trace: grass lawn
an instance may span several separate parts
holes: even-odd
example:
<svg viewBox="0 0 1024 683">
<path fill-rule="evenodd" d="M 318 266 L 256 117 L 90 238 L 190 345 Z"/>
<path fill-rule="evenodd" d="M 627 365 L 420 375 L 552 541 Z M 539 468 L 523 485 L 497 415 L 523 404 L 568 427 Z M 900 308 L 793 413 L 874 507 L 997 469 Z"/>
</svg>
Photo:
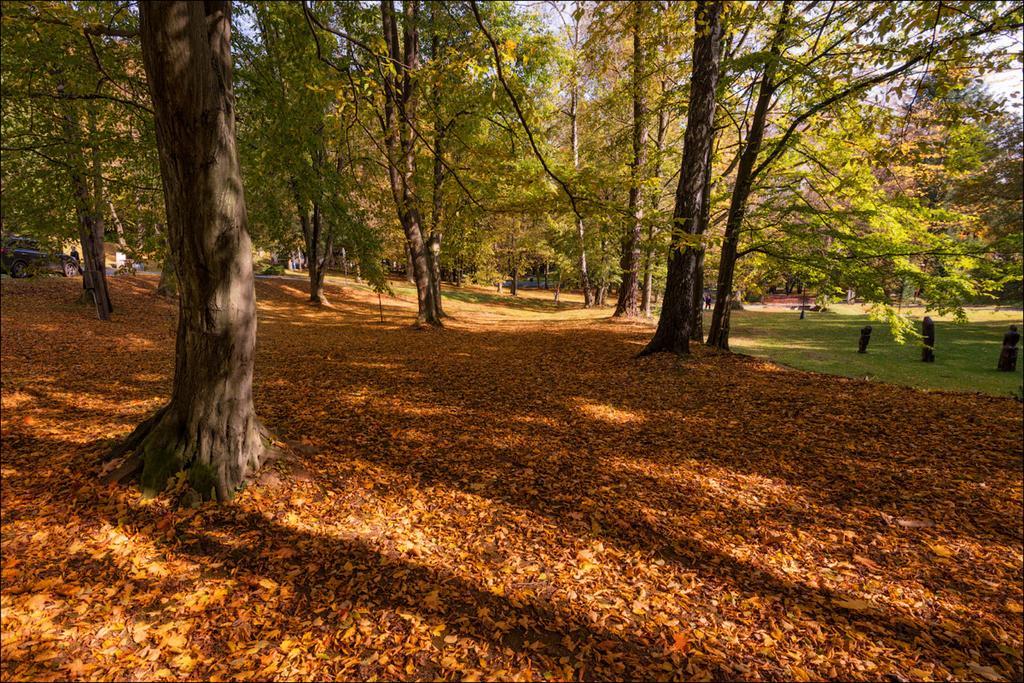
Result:
<svg viewBox="0 0 1024 683">
<path fill-rule="evenodd" d="M 920 362 L 920 346 L 913 340 L 901 345 L 895 342 L 886 324 L 869 320 L 860 307 L 840 305 L 834 313 L 809 313 L 800 321 L 798 311 L 768 311 L 755 307 L 733 313 L 731 344 L 733 351 L 769 358 L 779 363 L 806 370 L 894 383 L 923 388 L 962 391 L 975 391 L 1004 396 L 1021 390 L 1024 374 L 1024 361 L 1019 360 L 1016 373 L 998 372 L 996 366 L 1003 336 L 1010 323 L 1023 324 L 1021 311 L 981 308 L 968 311 L 970 323 L 958 324 L 947 318 L 936 318 L 936 360 L 933 365 Z M 857 354 L 859 331 L 865 324 L 872 324 L 873 332 L 867 354 Z M 912 314 L 917 322 L 924 316 L 923 310 L 913 310 Z M 709 324 L 710 316 L 705 317 L 705 326 Z"/>
<path fill-rule="evenodd" d="M 968 324 L 956 324 L 950 316 L 931 315 L 936 321 L 936 363 L 927 364 L 920 362 L 920 347 L 914 339 L 898 345 L 884 322 L 870 320 L 863 306 L 839 303 L 828 313 L 807 312 L 805 320 L 800 320 L 798 311 L 775 307 L 767 309 L 755 304 L 733 314 L 731 341 L 732 351 L 767 358 L 793 368 L 928 389 L 986 393 L 999 396 L 1018 395 L 1024 384 L 1024 358 L 1019 359 L 1016 374 L 995 370 L 1003 335 L 1012 322 L 1024 329 L 1024 316 L 1019 309 L 996 309 L 992 306 L 968 308 Z M 479 306 L 477 314 L 492 321 L 580 320 L 608 318 L 613 310 L 614 298 L 605 308 L 584 310 L 580 294 L 564 290 L 557 305 L 553 299 L 553 290 L 521 288 L 517 297 L 511 296 L 507 287 L 500 295 L 495 289 L 472 286 L 448 287 L 443 288 L 444 301 Z M 873 332 L 867 355 L 857 353 L 859 330 L 866 324 L 872 324 Z M 414 300 L 415 289 L 400 279 L 390 281 L 395 295 Z M 368 286 L 331 274 L 329 282 L 368 291 Z M 922 306 L 904 307 L 918 326 L 926 311 Z M 705 331 L 710 326 L 710 312 L 705 313 Z"/>
</svg>

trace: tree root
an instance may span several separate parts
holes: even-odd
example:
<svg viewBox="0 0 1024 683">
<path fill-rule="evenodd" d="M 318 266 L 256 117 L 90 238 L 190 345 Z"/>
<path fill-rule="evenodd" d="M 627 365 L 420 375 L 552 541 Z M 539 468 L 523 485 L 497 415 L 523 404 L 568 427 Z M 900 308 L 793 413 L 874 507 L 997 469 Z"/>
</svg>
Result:
<svg viewBox="0 0 1024 683">
<path fill-rule="evenodd" d="M 173 424 L 166 424 L 166 418 L 170 407 L 168 403 L 137 426 L 133 432 L 105 455 L 104 460 L 107 464 L 101 476 L 103 483 L 125 483 L 132 480 L 140 480 L 147 495 L 157 495 L 167 480 L 179 471 L 187 471 L 189 483 L 203 498 L 212 497 L 222 500 L 232 498 L 236 489 L 227 490 L 213 474 L 208 466 L 196 461 L 194 453 L 189 453 Z M 256 418 L 255 427 L 261 453 L 258 464 L 250 469 L 235 486 L 240 487 L 254 480 L 263 464 L 279 456 L 276 440 L 262 422 Z M 149 460 L 149 468 L 160 462 L 166 469 L 161 472 L 160 465 L 153 471 L 146 469 Z M 152 456 L 160 454 L 163 449 L 167 457 L 159 457 L 154 461 Z"/>
</svg>

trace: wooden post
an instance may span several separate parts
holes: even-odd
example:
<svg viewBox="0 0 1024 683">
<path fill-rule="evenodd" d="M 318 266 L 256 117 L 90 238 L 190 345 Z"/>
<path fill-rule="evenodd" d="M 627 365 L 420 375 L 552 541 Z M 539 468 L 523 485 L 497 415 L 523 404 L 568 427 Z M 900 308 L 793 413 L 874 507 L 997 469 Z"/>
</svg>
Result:
<svg viewBox="0 0 1024 683">
<path fill-rule="evenodd" d="M 859 343 L 858 353 L 864 354 L 866 353 L 872 331 L 872 327 L 868 325 L 861 329 Z"/>
<path fill-rule="evenodd" d="M 935 328 L 933 320 L 929 316 L 925 316 L 922 322 L 922 335 L 923 339 L 922 362 L 935 362 L 934 350 L 935 340 Z"/>
<path fill-rule="evenodd" d="M 997 367 L 999 371 L 1013 372 L 1016 367 L 1018 353 L 1017 344 L 1019 343 L 1021 336 L 1016 325 L 1011 325 L 1004 336 L 1002 347 Z"/>
</svg>

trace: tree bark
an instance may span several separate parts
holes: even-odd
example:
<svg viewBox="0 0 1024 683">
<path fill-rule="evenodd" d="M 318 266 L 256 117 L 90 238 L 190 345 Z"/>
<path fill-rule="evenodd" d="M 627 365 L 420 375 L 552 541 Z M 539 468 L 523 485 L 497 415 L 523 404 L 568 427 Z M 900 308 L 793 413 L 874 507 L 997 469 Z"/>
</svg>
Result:
<svg viewBox="0 0 1024 683">
<path fill-rule="evenodd" d="M 511 287 L 510 292 L 511 296 L 518 296 L 518 282 L 519 276 L 518 259 L 516 251 L 516 247 L 515 234 L 513 233 L 510 239 L 511 246 L 510 251 L 509 263 L 511 275 Z"/>
<path fill-rule="evenodd" d="M 415 190 L 416 150 L 416 137 L 412 128 L 416 115 L 416 78 L 413 73 L 419 65 L 418 0 L 406 0 L 403 4 L 402 40 L 400 46 L 397 18 L 392 0 L 381 0 L 382 29 L 391 62 L 395 67 L 394 75 L 386 75 L 384 79 L 385 109 L 384 126 L 388 160 L 389 180 L 399 219 L 406 237 L 417 293 L 417 324 L 441 325 L 442 314 L 439 303 L 439 286 L 435 286 L 433 268 L 430 261 Z"/>
<path fill-rule="evenodd" d="M 439 317 L 445 317 L 441 292 L 442 275 L 441 268 L 441 257 L 444 207 L 442 190 L 446 176 L 444 161 L 445 137 L 448 128 L 441 120 L 440 88 L 436 87 L 432 91 L 432 107 L 434 111 L 433 174 L 430 236 L 427 242 L 427 252 L 431 274 L 431 284 L 434 303 Z M 437 3 L 431 3 L 430 9 L 431 59 L 442 61 L 441 45 L 437 30 L 436 13 L 438 9 Z"/>
<path fill-rule="evenodd" d="M 328 305 L 323 287 L 326 268 L 329 262 L 333 245 L 333 235 L 329 230 L 323 250 L 321 250 L 321 236 L 323 232 L 323 218 L 319 202 L 314 202 L 310 226 L 310 231 L 307 236 L 307 255 L 308 273 L 310 281 L 310 302 L 319 305 Z"/>
<path fill-rule="evenodd" d="M 690 340 L 703 343 L 703 307 L 705 246 L 701 244 L 697 250 L 693 291 L 693 298 L 691 306 L 691 317 Z M 712 184 L 711 180 L 714 155 L 714 136 L 708 148 L 708 155 L 705 167 L 704 185 L 702 191 L 699 233 L 705 234 L 710 225 L 711 196 Z"/>
<path fill-rule="evenodd" d="M 638 317 L 641 312 L 638 304 L 643 214 L 643 203 L 642 190 L 646 163 L 647 131 L 647 108 L 644 90 L 646 63 L 645 47 L 642 34 L 644 1 L 633 0 L 633 28 L 632 98 L 633 112 L 631 181 L 629 190 L 628 209 L 631 223 L 624 236 L 620 264 L 622 272 L 616 307 L 612 317 Z"/>
<path fill-rule="evenodd" d="M 169 298 L 173 298 L 177 296 L 178 292 L 177 279 L 173 269 L 173 263 L 170 258 L 165 258 L 162 263 L 161 267 L 161 271 L 156 292 L 157 295 Z"/>
<path fill-rule="evenodd" d="M 141 2 L 139 10 L 143 59 L 155 115 L 157 142 L 167 216 L 167 237 L 180 289 L 174 382 L 169 403 L 137 428 L 114 453 L 130 453 L 127 462 L 114 473 L 118 479 L 140 472 L 143 490 L 149 494 L 160 492 L 173 474 L 186 469 L 191 486 L 204 497 L 228 500 L 244 479 L 260 467 L 267 449 L 254 408 L 252 390 L 256 326 L 256 312 L 250 238 L 236 146 L 230 41 L 230 3 L 210 0 L 204 3 L 182 2 Z"/>
<path fill-rule="evenodd" d="M 650 317 L 652 312 L 653 265 L 655 250 L 654 238 L 657 232 L 653 220 L 648 226 L 644 259 L 644 276 L 642 292 L 642 313 L 644 317 Z M 662 103 L 659 108 L 658 115 L 658 126 L 655 143 L 655 156 L 653 174 L 654 178 L 660 178 L 664 142 L 668 127 L 668 119 L 666 106 Z M 656 214 L 659 208 L 660 198 L 660 182 L 659 189 L 651 194 L 650 203 L 652 213 Z M 667 82 L 663 80 L 661 85 L 662 93 L 668 88 Z"/>
<path fill-rule="evenodd" d="M 109 320 L 112 309 L 105 272 L 104 229 L 102 211 L 98 209 L 98 199 L 90 189 L 87 177 L 90 173 L 86 163 L 79 119 L 72 103 L 65 102 L 62 113 L 62 123 L 64 135 L 68 145 L 68 166 L 74 200 L 80 242 L 82 249 L 83 283 L 82 302 L 92 301 L 96 308 L 98 319 Z M 65 84 L 60 81 L 57 88 L 62 97 L 66 97 Z M 97 172 L 94 166 L 93 175 Z"/>
<path fill-rule="evenodd" d="M 741 154 L 733 190 L 721 253 L 714 309 L 707 344 L 725 350 L 729 349 L 729 331 L 733 297 L 733 286 L 738 250 L 739 237 L 754 179 L 756 163 L 760 152 L 770 104 L 776 88 L 774 79 L 780 58 L 793 0 L 784 0 L 781 7 L 779 20 L 770 46 L 746 143 Z"/>
<path fill-rule="evenodd" d="M 307 270 L 309 281 L 309 302 L 323 306 L 328 304 L 323 288 L 324 276 L 333 246 L 333 234 L 328 230 L 327 242 L 321 256 L 322 215 L 319 200 L 312 201 L 312 212 L 309 211 L 307 201 L 302 197 L 297 180 L 293 177 L 290 181 L 306 252 Z"/>
<path fill-rule="evenodd" d="M 585 226 L 581 217 L 576 215 L 576 229 L 579 252 L 578 265 L 580 273 L 580 282 L 584 300 L 584 307 L 589 308 L 594 305 L 593 292 L 589 276 L 587 259 Z M 573 168 L 578 172 L 579 166 L 578 110 L 578 87 L 574 80 L 570 96 L 570 140 L 573 159 Z"/>
<path fill-rule="evenodd" d="M 656 333 L 641 355 L 664 351 L 688 355 L 692 320 L 691 311 L 699 251 L 698 245 L 702 204 L 709 152 L 714 134 L 715 95 L 720 67 L 722 1 L 699 0 L 695 12 L 695 36 L 689 105 L 682 162 L 673 218 L 672 241 L 665 295 Z"/>
</svg>

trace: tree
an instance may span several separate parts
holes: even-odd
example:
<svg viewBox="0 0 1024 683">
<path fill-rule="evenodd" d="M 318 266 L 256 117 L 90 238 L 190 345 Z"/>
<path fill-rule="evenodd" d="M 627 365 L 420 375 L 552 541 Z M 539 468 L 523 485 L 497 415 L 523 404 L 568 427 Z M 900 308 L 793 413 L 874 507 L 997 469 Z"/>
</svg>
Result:
<svg viewBox="0 0 1024 683">
<path fill-rule="evenodd" d="M 721 50 L 722 2 L 702 0 L 697 3 L 694 18 L 695 36 L 690 87 L 690 100 L 679 181 L 676 193 L 672 230 L 672 241 L 665 295 L 656 333 L 640 355 L 664 351 L 685 354 L 689 353 L 690 330 L 692 323 L 693 292 L 699 255 L 698 245 L 706 171 L 714 130 L 715 95 L 719 73 Z"/>
<path fill-rule="evenodd" d="M 77 3 L 27 3 L 3 6 L 2 104 L 4 221 L 60 250 L 73 237 L 80 243 L 83 271 L 83 300 L 95 306 L 98 317 L 106 320 L 113 311 L 105 271 L 104 240 L 109 218 L 124 233 L 115 203 L 121 204 L 120 215 L 139 225 L 154 225 L 147 215 L 154 195 L 155 160 L 147 106 L 142 102 L 144 85 L 136 77 L 140 57 L 131 13 L 109 3 L 81 2 Z"/>
<path fill-rule="evenodd" d="M 633 158 L 631 166 L 628 209 L 630 225 L 626 231 L 622 244 L 622 254 L 620 263 L 622 271 L 617 303 L 614 316 L 637 317 L 640 313 L 638 303 L 643 221 L 643 174 L 646 166 L 647 136 L 647 104 L 644 90 L 646 78 L 646 47 L 644 43 L 644 3 L 634 0 L 633 7 L 632 108 L 632 142 Z"/>
<path fill-rule="evenodd" d="M 231 50 L 231 4 L 214 0 L 202 4 L 191 2 L 141 2 L 140 25 L 144 62 L 153 105 L 167 216 L 167 235 L 180 289 L 174 380 L 170 402 L 145 421 L 116 449 L 114 455 L 129 454 L 126 460 L 111 476 L 119 480 L 140 472 L 144 492 L 159 492 L 173 474 L 184 469 L 193 488 L 202 496 L 226 501 L 246 478 L 259 468 L 267 450 L 254 408 L 252 390 L 256 326 L 256 306 L 245 202 L 236 150 Z"/>
<path fill-rule="evenodd" d="M 783 0 L 774 34 L 770 44 L 759 86 L 759 91 L 746 140 L 739 160 L 720 259 L 718 286 L 708 345 L 728 349 L 728 317 L 731 311 L 732 281 L 738 247 L 739 233 L 753 181 L 753 173 L 762 143 L 770 105 L 775 93 L 775 74 L 778 67 L 791 11 L 793 4 L 792 0 Z"/>
<path fill-rule="evenodd" d="M 972 3 L 958 10 L 930 3 L 908 3 L 881 5 L 854 3 L 831 3 L 827 9 L 813 9 L 791 18 L 782 12 L 769 50 L 756 52 L 747 59 L 763 66 L 758 105 L 764 98 L 764 108 L 755 108 L 746 140 L 741 143 L 740 158 L 719 266 L 716 301 L 707 343 L 727 350 L 734 277 L 740 232 L 754 184 L 803 137 L 817 120 L 842 105 L 870 97 L 873 90 L 894 82 L 894 95 L 901 96 L 908 78 L 918 69 L 939 68 L 949 70 L 995 62 L 984 46 L 995 35 L 1021 28 L 1021 7 L 986 3 Z M 789 58 L 780 39 L 791 28 L 800 56 Z M 760 159 L 762 139 L 767 127 L 779 130 Z M 786 115 L 771 116 L 771 104 L 774 100 L 776 111 L 784 111 Z M 776 78 L 781 62 L 786 64 L 784 76 Z"/>
<path fill-rule="evenodd" d="M 383 77 L 384 95 L 384 126 L 389 179 L 398 216 L 404 230 L 412 261 L 417 293 L 418 307 L 417 323 L 440 326 L 443 314 L 440 302 L 440 286 L 435 280 L 435 271 L 432 264 L 431 246 L 424 237 L 423 221 L 416 197 L 416 151 L 419 133 L 417 111 L 418 106 L 419 28 L 419 0 L 404 0 L 402 16 L 402 39 L 400 43 L 397 17 L 392 0 L 381 0 L 382 31 L 388 57 Z"/>
</svg>

